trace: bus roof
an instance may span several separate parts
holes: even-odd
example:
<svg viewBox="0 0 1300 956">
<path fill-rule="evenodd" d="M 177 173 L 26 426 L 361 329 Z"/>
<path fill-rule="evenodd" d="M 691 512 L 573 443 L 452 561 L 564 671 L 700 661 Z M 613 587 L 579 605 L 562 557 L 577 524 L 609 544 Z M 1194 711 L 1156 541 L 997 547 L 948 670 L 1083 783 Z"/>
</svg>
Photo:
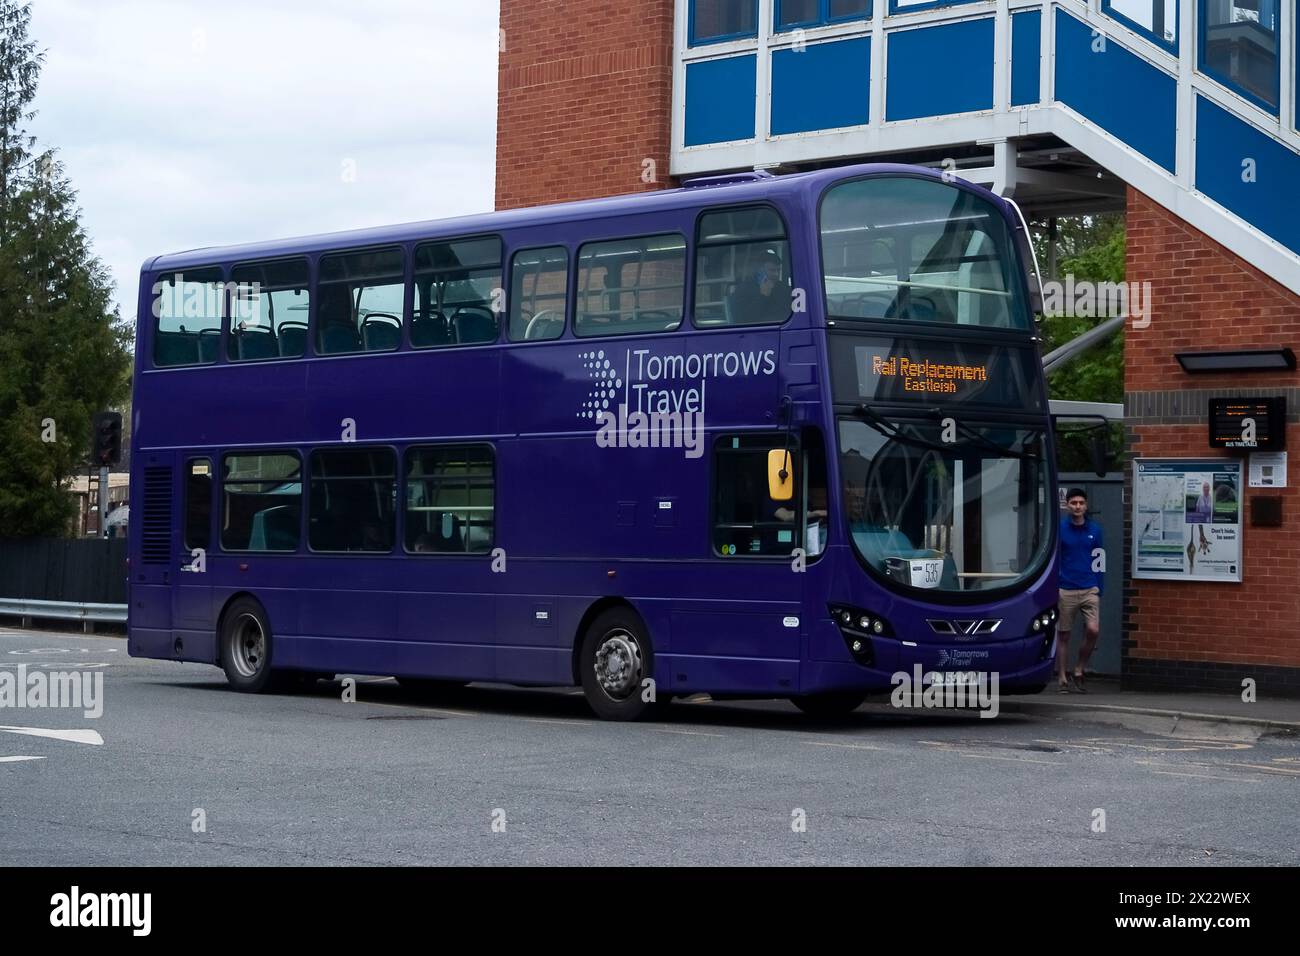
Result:
<svg viewBox="0 0 1300 956">
<path fill-rule="evenodd" d="M 204 247 L 157 256 L 145 261 L 141 272 L 169 271 L 219 263 L 317 253 L 356 247 L 481 234 L 560 223 L 623 216 L 676 209 L 758 201 L 777 195 L 787 196 L 802 190 L 815 194 L 831 182 L 869 174 L 927 175 L 940 180 L 941 172 L 930 168 L 898 164 L 873 163 L 836 167 L 777 176 L 759 172 L 688 179 L 683 186 L 672 189 L 626 194 L 612 197 L 507 210 L 436 220 L 422 221 L 216 247 Z M 976 189 L 1002 204 L 1001 198 L 975 185 Z M 962 185 L 973 186 L 957 178 Z"/>
</svg>

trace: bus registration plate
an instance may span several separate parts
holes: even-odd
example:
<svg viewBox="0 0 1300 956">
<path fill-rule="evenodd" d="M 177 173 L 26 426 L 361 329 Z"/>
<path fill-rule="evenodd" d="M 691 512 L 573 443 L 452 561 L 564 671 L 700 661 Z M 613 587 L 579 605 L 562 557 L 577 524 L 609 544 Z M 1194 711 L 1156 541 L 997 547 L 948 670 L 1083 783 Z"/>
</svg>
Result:
<svg viewBox="0 0 1300 956">
<path fill-rule="evenodd" d="M 978 686 L 981 682 L 981 673 L 973 672 L 944 672 L 936 674 L 932 683 L 942 686 Z"/>
</svg>

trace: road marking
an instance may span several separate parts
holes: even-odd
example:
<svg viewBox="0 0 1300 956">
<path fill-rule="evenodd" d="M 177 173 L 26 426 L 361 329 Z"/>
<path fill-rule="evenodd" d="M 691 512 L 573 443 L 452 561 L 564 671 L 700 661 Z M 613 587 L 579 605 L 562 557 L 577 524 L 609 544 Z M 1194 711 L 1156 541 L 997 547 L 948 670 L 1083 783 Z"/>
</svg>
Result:
<svg viewBox="0 0 1300 956">
<path fill-rule="evenodd" d="M 595 721 L 571 720 L 557 720 L 538 718 L 522 718 L 523 721 L 529 722 L 560 725 L 568 727 L 575 726 L 588 727 L 593 725 Z"/>
<path fill-rule="evenodd" d="M 1300 770 L 1296 770 L 1268 765 L 1261 765 L 1245 763 L 1239 763 L 1229 762 L 1225 765 L 1253 769 L 1264 772 L 1282 775 L 1295 776 L 1300 775 Z"/>
<path fill-rule="evenodd" d="M 0 757 L 0 763 L 12 763 L 28 761 L 33 761 L 46 759 L 45 757 L 37 756 L 6 756 L 4 757 Z"/>
<path fill-rule="evenodd" d="M 948 751 L 958 753 L 960 756 L 981 759 L 987 759 L 1007 761 L 1021 763 L 1029 763 L 1051 765 L 1065 765 L 1065 761 L 1053 761 L 1041 760 L 1033 758 L 1022 758 L 988 754 L 979 754 L 970 752 L 958 751 Z"/>
<path fill-rule="evenodd" d="M 803 740 L 804 743 L 814 746 L 873 751 L 892 752 L 898 752 L 891 748 L 862 744 L 854 744 L 812 740 Z"/>
<path fill-rule="evenodd" d="M 727 736 L 723 734 L 663 728 L 650 727 L 649 729 L 657 732 L 684 735 L 715 737 L 721 738 Z"/>
<path fill-rule="evenodd" d="M 15 668 L 22 667 L 44 669 L 84 669 L 107 668 L 113 665 L 107 662 L 89 662 L 65 661 L 30 661 L 16 662 L 0 661 L 0 669 Z"/>
<path fill-rule="evenodd" d="M 98 732 L 91 730 L 56 730 L 44 728 L 8 726 L 0 726 L 1 731 L 30 736 L 53 739 L 99 746 L 105 742 Z"/>
<path fill-rule="evenodd" d="M 1246 777 L 1224 777 L 1193 773 L 1156 770 L 1152 770 L 1152 774 L 1168 775 L 1180 777 L 1190 777 L 1194 778 L 1215 780 L 1223 782 L 1244 782 L 1257 784 L 1262 782 Z"/>
</svg>

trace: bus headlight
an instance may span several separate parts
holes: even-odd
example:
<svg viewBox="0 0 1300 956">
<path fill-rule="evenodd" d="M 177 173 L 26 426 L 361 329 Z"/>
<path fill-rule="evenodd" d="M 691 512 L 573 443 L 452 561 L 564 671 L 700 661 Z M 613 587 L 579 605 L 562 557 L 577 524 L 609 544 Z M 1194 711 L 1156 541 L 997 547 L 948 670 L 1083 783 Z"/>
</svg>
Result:
<svg viewBox="0 0 1300 956">
<path fill-rule="evenodd" d="M 884 618 L 872 611 L 854 607 L 831 605 L 829 611 L 855 661 L 859 664 L 868 665 L 874 664 L 874 647 L 872 638 L 892 636 L 893 632 L 889 624 Z"/>
</svg>

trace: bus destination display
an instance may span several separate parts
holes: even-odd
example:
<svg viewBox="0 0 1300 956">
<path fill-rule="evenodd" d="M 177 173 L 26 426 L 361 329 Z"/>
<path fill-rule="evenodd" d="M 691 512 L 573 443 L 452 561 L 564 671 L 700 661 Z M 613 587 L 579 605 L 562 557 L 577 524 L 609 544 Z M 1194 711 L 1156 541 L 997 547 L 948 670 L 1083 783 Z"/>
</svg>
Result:
<svg viewBox="0 0 1300 956">
<path fill-rule="evenodd" d="M 832 362 L 837 402 L 898 402 L 910 404 L 943 405 L 954 401 L 994 407 L 1040 409 L 1041 401 L 1035 377 L 1037 359 L 1033 349 L 1017 345 L 949 341 L 916 337 L 879 337 L 844 334 L 832 336 Z"/>
</svg>

